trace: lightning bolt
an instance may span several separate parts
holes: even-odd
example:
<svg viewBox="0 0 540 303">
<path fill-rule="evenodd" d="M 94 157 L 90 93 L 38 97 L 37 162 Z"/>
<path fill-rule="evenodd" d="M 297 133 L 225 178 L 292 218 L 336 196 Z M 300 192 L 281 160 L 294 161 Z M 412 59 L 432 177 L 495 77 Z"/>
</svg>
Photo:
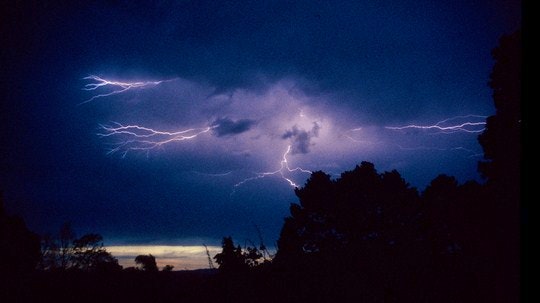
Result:
<svg viewBox="0 0 540 303">
<path fill-rule="evenodd" d="M 140 88 L 144 88 L 158 85 L 164 82 L 172 81 L 174 79 L 154 81 L 132 82 L 127 82 L 113 81 L 102 78 L 94 75 L 89 76 L 82 79 L 85 80 L 92 80 L 96 82 L 86 84 L 82 90 L 89 91 L 95 91 L 103 87 L 109 86 L 114 87 L 113 91 L 106 93 L 98 94 L 83 102 L 78 105 L 81 105 L 90 102 L 98 98 L 105 97 L 125 92 L 131 89 Z"/>
<path fill-rule="evenodd" d="M 264 178 L 268 176 L 278 175 L 284 180 L 292 187 L 295 188 L 299 186 L 290 178 L 286 177 L 285 172 L 293 173 L 294 172 L 300 172 L 310 174 L 313 172 L 299 167 L 294 168 L 290 168 L 287 156 L 291 151 L 291 145 L 288 145 L 286 150 L 282 157 L 280 162 L 280 166 L 278 170 L 266 172 L 256 173 L 256 176 L 248 178 L 234 185 L 234 188 L 236 188 L 248 182 L 255 180 Z M 234 189 L 233 191 L 234 194 Z"/>
<path fill-rule="evenodd" d="M 402 130 L 414 129 L 430 131 L 435 131 L 430 134 L 449 134 L 461 132 L 464 133 L 477 133 L 482 132 L 485 128 L 487 116 L 477 115 L 463 115 L 449 118 L 439 121 L 432 125 L 419 125 L 413 124 L 402 126 L 385 126 L 384 129 L 404 131 Z M 457 151 L 467 153 L 469 158 L 478 157 L 480 154 L 472 150 L 460 146 L 448 148 L 431 147 L 427 146 L 405 147 L 394 143 L 400 150 L 407 151 L 418 151 L 422 150 L 429 151 Z M 349 134 L 345 133 L 342 136 L 356 143 L 369 144 L 382 144 L 382 142 L 374 142 L 358 139 L 352 136 L 352 134 L 363 130 L 362 126 L 347 130 Z"/>
<path fill-rule="evenodd" d="M 433 130 L 437 133 L 449 134 L 458 132 L 473 133 L 479 133 L 485 130 L 486 121 L 475 121 L 478 119 L 484 119 L 488 116 L 472 115 L 466 115 L 464 116 L 458 116 L 449 118 L 438 122 L 432 125 L 417 125 L 413 124 L 402 126 L 386 126 L 385 129 L 396 130 L 418 129 L 423 130 Z M 454 121 L 460 119 L 469 119 L 464 122 L 458 123 L 451 123 Z M 477 118 L 473 119 L 470 118 Z"/>
<path fill-rule="evenodd" d="M 161 131 L 150 128 L 137 125 L 123 125 L 114 121 L 115 126 L 100 125 L 102 132 L 97 134 L 100 137 L 118 137 L 122 139 L 115 148 L 111 149 L 107 154 L 111 154 L 122 151 L 122 157 L 125 157 L 129 151 L 149 151 L 170 143 L 194 139 L 200 135 L 206 133 L 220 125 L 215 125 L 202 128 L 191 128 L 183 130 L 171 132 L 165 131 Z"/>
</svg>

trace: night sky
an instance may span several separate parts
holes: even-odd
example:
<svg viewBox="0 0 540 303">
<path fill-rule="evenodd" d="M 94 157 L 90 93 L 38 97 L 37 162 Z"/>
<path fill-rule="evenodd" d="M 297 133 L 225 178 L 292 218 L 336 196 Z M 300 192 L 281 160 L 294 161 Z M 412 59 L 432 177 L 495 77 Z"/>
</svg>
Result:
<svg viewBox="0 0 540 303">
<path fill-rule="evenodd" d="M 13 1 L 2 5 L 1 134 L 0 184 L 8 211 L 22 216 L 31 230 L 39 233 L 56 232 L 64 221 L 71 221 L 77 234 L 96 232 L 104 236 L 106 244 L 219 244 L 221 237 L 231 235 L 241 243 L 248 239 L 258 242 L 257 224 L 270 247 L 275 243 L 290 203 L 297 201 L 292 188 L 303 184 L 311 171 L 322 170 L 336 177 L 363 161 L 372 161 L 380 172 L 396 168 L 409 183 L 421 190 L 440 172 L 456 176 L 461 182 L 472 179 L 481 180 L 475 168 L 483 153 L 476 139 L 487 116 L 494 113 L 488 79 L 493 63 L 491 53 L 501 35 L 516 30 L 521 21 L 519 1 L 414 1 L 164 1 L 136 4 L 131 1 L 92 2 L 85 5 L 26 4 Z"/>
</svg>

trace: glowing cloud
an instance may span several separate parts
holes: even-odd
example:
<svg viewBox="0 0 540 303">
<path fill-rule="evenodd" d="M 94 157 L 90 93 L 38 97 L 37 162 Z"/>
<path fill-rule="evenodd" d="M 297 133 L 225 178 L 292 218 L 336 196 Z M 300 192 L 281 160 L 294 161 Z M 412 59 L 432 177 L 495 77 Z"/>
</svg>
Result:
<svg viewBox="0 0 540 303">
<path fill-rule="evenodd" d="M 264 89 L 239 88 L 217 95 L 215 87 L 178 78 L 169 85 L 161 86 L 153 92 L 159 96 L 150 108 L 147 103 L 117 104 L 110 113 L 113 120 L 130 121 L 130 123 L 112 123 L 100 126 L 98 136 L 111 145 L 108 154 L 119 153 L 123 157 L 132 152 L 149 152 L 181 143 L 184 148 L 168 148 L 175 153 L 180 152 L 177 163 L 192 171 L 219 172 L 215 174 L 192 174 L 193 178 L 206 177 L 220 177 L 219 183 L 233 186 L 233 192 L 246 183 L 272 176 L 278 177 L 291 187 L 299 187 L 312 170 L 342 171 L 365 159 L 377 163 L 399 158 L 404 163 L 409 161 L 403 157 L 412 156 L 410 160 L 415 162 L 419 153 L 450 152 L 463 158 L 477 157 L 476 142 L 458 134 L 479 134 L 485 127 L 485 116 L 475 115 L 456 116 L 430 124 L 381 125 L 357 123 L 362 120 L 370 121 L 368 114 L 352 112 L 345 107 L 336 107 L 332 99 L 340 97 L 329 94 L 309 95 L 302 91 L 295 80 L 287 79 L 268 84 Z M 154 86 L 169 80 L 145 82 L 114 81 L 91 75 L 85 79 L 96 81 L 85 86 L 85 90 L 92 91 L 108 87 L 114 90 L 93 97 L 84 103 L 103 97 L 112 98 L 116 95 L 130 90 Z M 194 159 L 202 160 L 184 165 L 184 159 Z M 294 155 L 295 167 L 288 162 Z M 149 125 L 162 125 L 159 129 Z M 251 175 L 239 176 L 248 171 Z M 417 151 L 414 155 L 405 151 Z M 183 125 L 179 129 L 172 125 Z"/>
<path fill-rule="evenodd" d="M 320 128 L 319 124 L 314 121 L 312 129 L 308 131 L 301 129 L 295 124 L 292 129 L 286 131 L 282 136 L 283 139 L 291 139 L 293 143 L 292 148 L 292 154 L 296 154 L 300 153 L 303 154 L 307 154 L 311 145 L 312 145 L 311 140 L 314 137 L 318 137 Z"/>
</svg>

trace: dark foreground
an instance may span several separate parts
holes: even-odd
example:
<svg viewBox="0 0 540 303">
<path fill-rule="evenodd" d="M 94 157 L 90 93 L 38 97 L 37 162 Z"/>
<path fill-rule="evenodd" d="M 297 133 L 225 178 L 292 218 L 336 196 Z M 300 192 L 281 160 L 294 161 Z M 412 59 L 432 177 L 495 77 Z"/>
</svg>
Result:
<svg viewBox="0 0 540 303">
<path fill-rule="evenodd" d="M 166 272 L 120 271 L 107 273 L 66 271 L 50 272 L 37 272 L 16 278 L 12 277 L 3 281 L 0 291 L 1 302 L 480 302 L 491 296 L 477 289 L 478 285 L 471 285 L 469 280 L 461 283 L 441 285 L 445 282 L 449 282 L 448 277 L 433 277 L 432 282 L 419 284 L 410 278 L 398 280 L 397 284 L 378 283 L 377 279 L 363 279 L 361 274 L 357 275 L 345 271 L 343 275 L 323 269 L 300 272 L 285 271 L 281 272 L 275 268 L 263 268 L 257 271 L 229 274 L 216 270 L 203 270 Z M 463 289 L 464 284 L 471 286 L 469 290 Z"/>
</svg>

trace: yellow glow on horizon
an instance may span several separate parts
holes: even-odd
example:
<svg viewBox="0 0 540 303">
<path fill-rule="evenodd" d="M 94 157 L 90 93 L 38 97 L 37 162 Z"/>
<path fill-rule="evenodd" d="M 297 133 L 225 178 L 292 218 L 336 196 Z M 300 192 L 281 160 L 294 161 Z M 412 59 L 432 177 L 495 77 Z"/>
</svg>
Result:
<svg viewBox="0 0 540 303">
<path fill-rule="evenodd" d="M 156 259 L 156 263 L 160 269 L 167 265 L 173 265 L 175 270 L 189 270 L 205 268 L 209 268 L 208 259 L 204 246 L 174 245 L 114 245 L 105 247 L 107 251 L 117 258 L 119 262 L 124 268 L 136 266 L 134 259 L 139 255 L 143 255 L 152 254 Z M 217 246 L 207 246 L 212 258 L 221 251 L 221 247 Z"/>
</svg>

